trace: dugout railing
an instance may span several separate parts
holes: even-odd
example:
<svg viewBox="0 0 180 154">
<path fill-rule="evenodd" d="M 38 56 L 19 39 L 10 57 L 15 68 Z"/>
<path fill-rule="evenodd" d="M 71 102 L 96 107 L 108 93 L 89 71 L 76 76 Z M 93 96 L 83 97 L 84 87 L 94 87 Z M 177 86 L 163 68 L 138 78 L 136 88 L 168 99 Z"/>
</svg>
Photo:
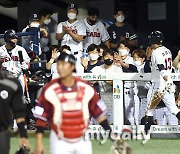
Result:
<svg viewBox="0 0 180 154">
<path fill-rule="evenodd" d="M 122 132 L 122 130 L 126 129 L 133 133 L 137 134 L 142 132 L 144 128 L 145 127 L 141 125 L 135 126 L 124 125 L 124 94 L 123 90 L 124 90 L 123 86 L 123 82 L 126 81 L 150 81 L 151 79 L 151 74 L 149 73 L 131 73 L 111 74 L 100 74 L 84 73 L 86 74 L 82 74 L 76 75 L 76 76 L 80 77 L 85 80 L 92 81 L 101 81 L 112 80 L 113 82 L 113 123 L 112 127 L 114 131 Z M 151 132 L 157 134 L 180 134 L 180 126 L 165 126 L 153 125 L 151 128 Z M 179 82 L 180 80 L 180 73 L 172 73 L 172 78 L 174 82 Z M 102 130 L 100 125 L 90 125 L 89 128 L 89 130 L 95 131 L 100 130 Z M 176 135 L 172 137 L 176 137 L 178 135 Z M 137 140 L 137 135 L 135 135 L 136 137 Z"/>
</svg>

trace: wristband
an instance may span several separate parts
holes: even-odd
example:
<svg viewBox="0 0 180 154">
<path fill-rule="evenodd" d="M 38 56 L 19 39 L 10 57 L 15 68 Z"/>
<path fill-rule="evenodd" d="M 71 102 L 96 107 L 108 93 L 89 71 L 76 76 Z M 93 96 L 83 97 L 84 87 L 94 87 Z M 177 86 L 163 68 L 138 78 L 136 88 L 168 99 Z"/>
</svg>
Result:
<svg viewBox="0 0 180 154">
<path fill-rule="evenodd" d="M 25 122 L 19 122 L 21 123 L 17 123 L 17 125 L 19 129 L 20 137 L 23 138 L 21 137 L 28 138 L 27 131 L 27 126 Z"/>
<path fill-rule="evenodd" d="M 37 127 L 36 133 L 40 133 L 44 134 L 44 127 L 38 126 Z"/>
<path fill-rule="evenodd" d="M 111 132 L 111 128 L 107 120 L 108 119 L 106 119 L 99 124 L 106 130 L 110 130 Z"/>
</svg>

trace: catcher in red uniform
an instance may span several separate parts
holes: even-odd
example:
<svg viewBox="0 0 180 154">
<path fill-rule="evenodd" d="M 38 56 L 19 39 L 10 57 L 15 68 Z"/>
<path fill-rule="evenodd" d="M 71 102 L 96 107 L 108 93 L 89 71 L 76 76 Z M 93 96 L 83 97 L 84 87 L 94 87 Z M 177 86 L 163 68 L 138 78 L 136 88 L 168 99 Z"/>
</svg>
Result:
<svg viewBox="0 0 180 154">
<path fill-rule="evenodd" d="M 93 88 L 88 84 L 84 81 L 79 78 L 73 76 L 72 74 L 75 69 L 75 57 L 71 54 L 63 52 L 57 59 L 57 68 L 60 78 L 55 79 L 49 82 L 43 89 L 38 101 L 38 104 L 35 109 L 35 115 L 37 119 L 36 124 L 37 128 L 36 137 L 36 146 L 33 154 L 41 154 L 46 152 L 42 143 L 43 137 L 43 132 L 47 122 L 50 124 L 51 131 L 50 136 L 50 150 L 51 154 L 91 154 L 92 150 L 91 141 L 84 139 L 85 131 L 87 130 L 89 121 L 89 116 L 93 116 L 105 130 L 111 130 L 106 117 L 107 109 L 106 105 L 100 98 Z"/>
</svg>

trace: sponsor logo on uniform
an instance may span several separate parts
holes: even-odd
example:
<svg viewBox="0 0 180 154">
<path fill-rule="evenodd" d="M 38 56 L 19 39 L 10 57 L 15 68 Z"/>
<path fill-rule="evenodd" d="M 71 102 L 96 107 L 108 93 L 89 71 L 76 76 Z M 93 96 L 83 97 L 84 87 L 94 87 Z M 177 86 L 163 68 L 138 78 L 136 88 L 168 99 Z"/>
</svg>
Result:
<svg viewBox="0 0 180 154">
<path fill-rule="evenodd" d="M 118 84 L 115 89 L 114 87 L 114 94 L 120 94 L 120 88 Z"/>
<path fill-rule="evenodd" d="M 7 99 L 8 97 L 8 92 L 5 90 L 4 90 L 0 92 L 0 95 L 2 99 Z"/>
</svg>

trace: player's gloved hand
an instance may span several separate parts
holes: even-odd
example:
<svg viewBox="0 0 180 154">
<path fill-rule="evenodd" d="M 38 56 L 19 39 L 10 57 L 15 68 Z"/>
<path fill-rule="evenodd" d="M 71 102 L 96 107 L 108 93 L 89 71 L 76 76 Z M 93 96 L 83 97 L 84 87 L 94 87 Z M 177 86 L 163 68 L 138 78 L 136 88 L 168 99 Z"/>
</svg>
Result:
<svg viewBox="0 0 180 154">
<path fill-rule="evenodd" d="M 128 154 L 132 152 L 132 150 L 128 143 L 124 141 L 121 139 L 116 141 L 115 141 L 111 148 L 111 150 L 112 154 L 124 154 L 128 153 Z"/>
<path fill-rule="evenodd" d="M 21 65 L 20 63 L 20 68 L 24 70 L 27 70 L 28 69 L 28 65 L 24 60 L 24 63 L 23 61 Z"/>
</svg>

